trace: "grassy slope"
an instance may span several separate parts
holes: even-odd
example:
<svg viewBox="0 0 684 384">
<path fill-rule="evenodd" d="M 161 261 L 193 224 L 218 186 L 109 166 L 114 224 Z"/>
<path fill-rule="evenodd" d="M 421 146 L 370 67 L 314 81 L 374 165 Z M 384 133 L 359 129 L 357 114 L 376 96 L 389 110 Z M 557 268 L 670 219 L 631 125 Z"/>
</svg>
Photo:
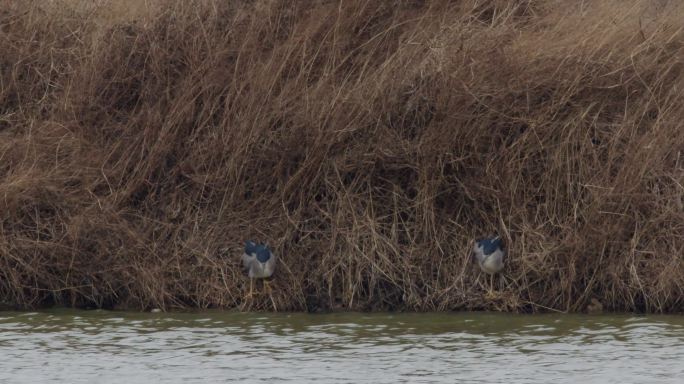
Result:
<svg viewBox="0 0 684 384">
<path fill-rule="evenodd" d="M 581 310 L 594 295 L 609 309 L 666 312 L 684 310 L 684 111 L 683 107 L 684 9 L 678 2 L 606 1 L 572 5 L 565 1 L 391 1 L 359 0 L 305 2 L 281 0 L 138 3 L 138 9 L 126 11 L 126 1 L 76 7 L 74 1 L 0 1 L 0 302 L 26 307 L 52 304 L 138 307 L 213 307 L 290 310 L 337 309 L 396 309 L 419 310 L 486 309 L 518 311 Z M 236 258 L 246 237 L 270 241 L 281 257 L 272 296 L 243 301 L 248 284 Z M 474 236 L 499 232 L 508 244 L 510 256 L 497 292 L 487 294 L 487 282 L 469 258 Z"/>
</svg>

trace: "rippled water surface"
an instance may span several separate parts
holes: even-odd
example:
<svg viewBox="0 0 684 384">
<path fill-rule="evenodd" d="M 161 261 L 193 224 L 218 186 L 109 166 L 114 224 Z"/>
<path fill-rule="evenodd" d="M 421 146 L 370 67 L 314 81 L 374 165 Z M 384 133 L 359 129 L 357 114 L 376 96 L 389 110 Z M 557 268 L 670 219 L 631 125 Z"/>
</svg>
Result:
<svg viewBox="0 0 684 384">
<path fill-rule="evenodd" d="M 97 311 L 58 311 L 25 313 L 0 312 L 0 383 L 56 382 L 63 383 L 141 383 L 240 382 L 395 383 L 399 382 L 418 383 L 492 382 L 515 383 L 684 383 L 684 317 L 612 315 L 598 316 L 475 314 L 344 314 L 318 315 L 292 314 L 250 314 L 215 312 L 187 314 L 149 314 Z"/>
</svg>

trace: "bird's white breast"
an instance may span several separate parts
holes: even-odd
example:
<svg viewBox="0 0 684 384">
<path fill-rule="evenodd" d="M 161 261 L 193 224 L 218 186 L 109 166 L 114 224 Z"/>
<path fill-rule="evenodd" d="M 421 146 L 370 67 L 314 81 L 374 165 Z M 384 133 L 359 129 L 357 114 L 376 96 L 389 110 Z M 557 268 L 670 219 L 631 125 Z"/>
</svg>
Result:
<svg viewBox="0 0 684 384">
<path fill-rule="evenodd" d="M 275 269 L 276 262 L 276 258 L 274 254 L 271 254 L 271 257 L 266 262 L 262 263 L 255 257 L 250 261 L 248 265 L 249 273 L 249 278 L 265 278 L 270 277 L 273 273 Z"/>
<path fill-rule="evenodd" d="M 496 251 L 491 254 L 486 256 L 480 264 L 481 268 L 487 273 L 492 274 L 499 272 L 503 267 L 503 260 L 504 252 L 498 248 Z"/>
</svg>

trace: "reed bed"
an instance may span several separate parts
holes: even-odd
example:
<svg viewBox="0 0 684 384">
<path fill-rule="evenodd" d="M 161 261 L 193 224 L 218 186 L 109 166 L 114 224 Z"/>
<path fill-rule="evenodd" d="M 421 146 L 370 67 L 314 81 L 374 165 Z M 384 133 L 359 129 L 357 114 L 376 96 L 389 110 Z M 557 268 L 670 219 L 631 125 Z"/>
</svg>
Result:
<svg viewBox="0 0 684 384">
<path fill-rule="evenodd" d="M 366 0 L 140 1 L 0 0 L 0 302 L 10 307 L 31 308 L 53 305 L 136 309 L 231 308 L 280 311 L 373 310 L 443 311 L 470 310 L 578 312 L 596 297 L 608 311 L 684 312 L 684 3 L 642 0 L 586 2 L 543 0 L 384 1 Z M 271 293 L 244 298 L 250 284 L 238 261 L 244 239 L 268 241 L 280 258 Z M 474 237 L 500 233 L 509 249 L 505 269 L 492 284 L 470 257 Z"/>
</svg>

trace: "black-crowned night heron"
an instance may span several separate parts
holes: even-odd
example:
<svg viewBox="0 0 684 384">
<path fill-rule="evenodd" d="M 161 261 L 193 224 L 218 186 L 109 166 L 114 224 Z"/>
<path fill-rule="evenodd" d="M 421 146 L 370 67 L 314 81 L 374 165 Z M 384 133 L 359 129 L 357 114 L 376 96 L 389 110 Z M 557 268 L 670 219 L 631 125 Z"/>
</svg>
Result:
<svg viewBox="0 0 684 384">
<path fill-rule="evenodd" d="M 266 244 L 258 244 L 252 241 L 246 241 L 244 251 L 242 258 L 243 267 L 248 270 L 248 274 L 250 278 L 250 287 L 249 296 L 253 296 L 253 280 L 256 278 L 261 279 L 265 279 L 273 275 L 276 264 L 276 257 L 268 247 Z M 270 292 L 270 288 L 268 285 L 266 280 L 264 280 L 264 285 Z"/>
<path fill-rule="evenodd" d="M 490 288 L 493 287 L 493 275 L 499 272 L 503 269 L 505 252 L 502 241 L 497 235 L 496 237 L 477 240 L 474 246 L 473 251 L 475 257 L 482 271 L 490 275 Z"/>
</svg>

